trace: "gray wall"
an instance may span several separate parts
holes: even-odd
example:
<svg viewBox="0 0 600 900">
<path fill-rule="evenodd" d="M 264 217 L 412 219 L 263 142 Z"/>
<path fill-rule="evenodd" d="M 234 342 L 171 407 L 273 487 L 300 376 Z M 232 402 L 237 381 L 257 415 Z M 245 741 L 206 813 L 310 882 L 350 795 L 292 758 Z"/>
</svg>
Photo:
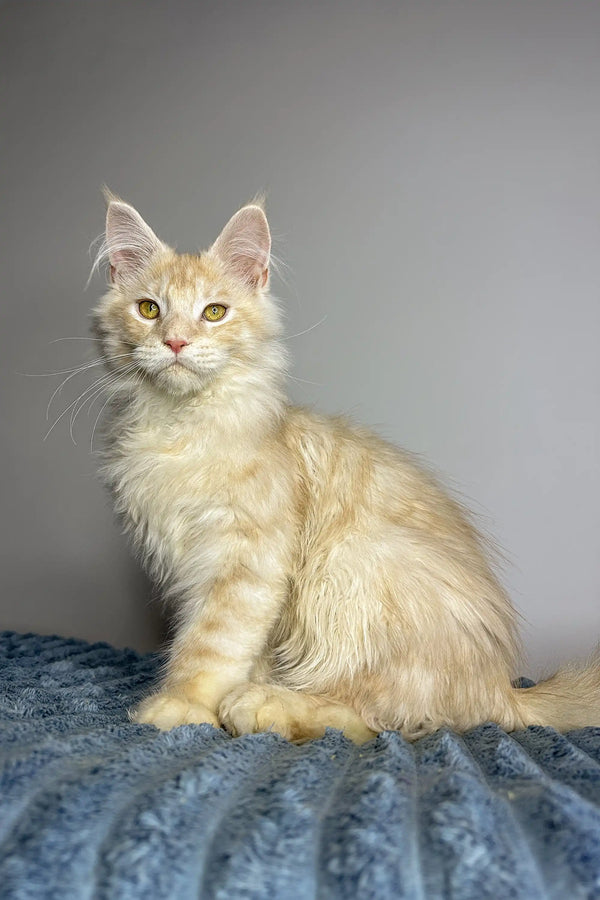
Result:
<svg viewBox="0 0 600 900">
<path fill-rule="evenodd" d="M 287 264 L 275 286 L 287 309 L 289 335 L 320 325 L 289 341 L 295 361 L 290 389 L 295 398 L 325 411 L 346 411 L 427 458 L 467 498 L 507 553 L 505 580 L 522 615 L 531 668 L 590 650 L 600 635 L 599 391 L 600 385 L 600 4 L 541 0 L 299 3 L 64 2 L 19 2 L 0 5 L 0 59 L 3 72 L 1 137 L 2 445 L 2 627 L 77 635 L 150 649 L 161 634 L 158 609 L 114 522 L 88 446 L 95 413 L 78 417 L 71 442 L 66 414 L 44 442 L 46 403 L 61 378 L 24 376 L 69 368 L 94 355 L 91 342 L 55 339 L 88 335 L 88 311 L 103 288 L 99 277 L 83 292 L 90 265 L 87 246 L 103 227 L 102 182 L 134 203 L 164 239 L 186 250 L 209 244 L 229 215 L 261 188 L 267 188 L 277 253 Z M 78 375 L 53 403 L 49 425 L 90 381 Z"/>
</svg>

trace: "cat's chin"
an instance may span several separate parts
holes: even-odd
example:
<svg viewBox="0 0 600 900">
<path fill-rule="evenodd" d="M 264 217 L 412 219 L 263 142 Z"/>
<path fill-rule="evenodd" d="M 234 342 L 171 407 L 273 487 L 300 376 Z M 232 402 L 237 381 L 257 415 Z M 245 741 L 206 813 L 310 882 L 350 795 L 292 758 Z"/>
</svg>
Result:
<svg viewBox="0 0 600 900">
<path fill-rule="evenodd" d="M 204 373 L 193 371 L 179 363 L 167 367 L 152 376 L 153 381 L 157 387 L 173 396 L 185 396 L 201 392 L 212 381 L 212 373 L 208 372 Z"/>
</svg>

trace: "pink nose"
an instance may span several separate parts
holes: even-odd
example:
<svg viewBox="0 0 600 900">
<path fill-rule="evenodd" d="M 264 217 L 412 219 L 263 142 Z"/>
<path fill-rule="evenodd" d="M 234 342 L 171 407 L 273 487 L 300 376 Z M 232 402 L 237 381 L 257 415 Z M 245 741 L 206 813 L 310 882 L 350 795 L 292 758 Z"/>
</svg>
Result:
<svg viewBox="0 0 600 900">
<path fill-rule="evenodd" d="M 175 354 L 177 354 L 181 351 L 183 347 L 188 345 L 188 341 L 181 339 L 168 339 L 163 342 L 172 349 Z"/>
</svg>

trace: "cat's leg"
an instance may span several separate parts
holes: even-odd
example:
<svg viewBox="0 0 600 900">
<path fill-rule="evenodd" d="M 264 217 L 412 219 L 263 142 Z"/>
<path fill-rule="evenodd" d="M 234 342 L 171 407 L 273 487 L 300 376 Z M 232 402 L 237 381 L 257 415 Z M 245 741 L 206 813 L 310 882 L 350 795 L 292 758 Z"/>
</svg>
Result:
<svg viewBox="0 0 600 900">
<path fill-rule="evenodd" d="M 220 576 L 213 583 L 202 603 L 188 599 L 180 627 L 171 646 L 164 679 L 159 691 L 144 700 L 130 715 L 134 722 L 153 724 L 164 730 L 183 724 L 207 722 L 218 727 L 217 709 L 224 696 L 235 686 L 248 680 L 255 660 L 259 656 L 285 597 L 287 585 L 280 550 L 263 544 L 262 549 L 256 545 L 240 548 L 235 561 L 222 567 Z M 258 568 L 257 559 L 261 560 L 260 575 L 256 574 Z"/>
<path fill-rule="evenodd" d="M 292 741 L 304 741 L 322 736 L 327 727 L 342 730 L 348 738 L 359 744 L 372 739 L 375 734 L 351 707 L 341 702 L 325 697 L 292 690 L 275 684 L 249 682 L 238 686 L 226 695 L 219 707 L 219 718 L 231 734 L 238 735 L 258 732 L 273 731 Z"/>
</svg>

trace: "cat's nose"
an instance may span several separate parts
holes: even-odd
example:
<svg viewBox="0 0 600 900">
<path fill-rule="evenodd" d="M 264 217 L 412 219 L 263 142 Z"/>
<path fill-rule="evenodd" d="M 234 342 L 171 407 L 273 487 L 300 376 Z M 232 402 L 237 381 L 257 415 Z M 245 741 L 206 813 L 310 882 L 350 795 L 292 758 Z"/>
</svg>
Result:
<svg viewBox="0 0 600 900">
<path fill-rule="evenodd" d="M 163 342 L 172 349 L 175 354 L 177 354 L 181 351 L 183 347 L 188 345 L 188 341 L 181 339 L 168 339 Z"/>
</svg>

